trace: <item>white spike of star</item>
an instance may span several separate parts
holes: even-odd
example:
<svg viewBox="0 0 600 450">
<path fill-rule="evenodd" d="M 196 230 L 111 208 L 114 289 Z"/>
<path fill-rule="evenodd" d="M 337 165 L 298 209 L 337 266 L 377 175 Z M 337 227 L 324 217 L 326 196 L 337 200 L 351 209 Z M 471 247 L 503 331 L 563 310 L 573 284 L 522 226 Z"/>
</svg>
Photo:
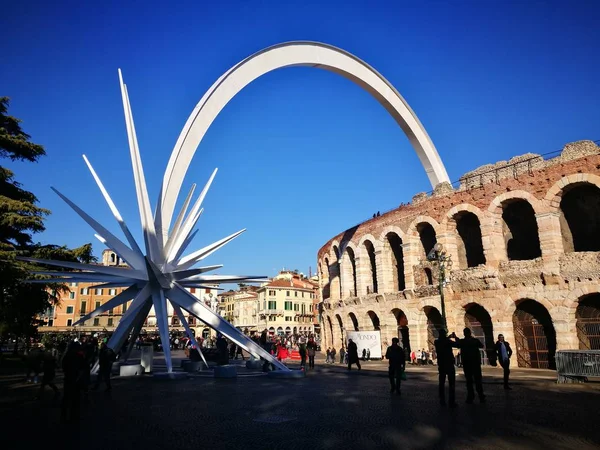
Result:
<svg viewBox="0 0 600 450">
<path fill-rule="evenodd" d="M 54 266 L 75 270 L 70 272 L 41 270 L 33 273 L 37 275 L 51 276 L 55 282 L 92 282 L 104 287 L 127 287 L 124 291 L 79 320 L 78 325 L 110 309 L 132 300 L 131 304 L 119 323 L 108 343 L 109 347 L 118 354 L 128 337 L 135 341 L 152 306 L 154 306 L 168 372 L 172 372 L 167 314 L 169 301 L 182 322 L 191 340 L 195 341 L 184 315 L 183 311 L 194 316 L 255 356 L 267 360 L 280 370 L 290 370 L 261 347 L 187 291 L 186 287 L 211 287 L 215 284 L 231 282 L 267 282 L 266 276 L 207 275 L 206 272 L 218 269 L 223 265 L 215 265 L 193 268 L 195 264 L 225 245 L 246 230 L 242 230 L 184 256 L 183 254 L 199 230 L 194 230 L 202 211 L 200 207 L 216 175 L 216 168 L 199 196 L 188 211 L 193 195 L 195 184 L 187 196 L 175 223 L 170 231 L 161 228 L 162 216 L 159 211 L 152 217 L 150 203 L 127 89 L 119 68 L 119 78 L 131 160 L 145 248 L 145 253 L 134 238 L 101 180 L 85 156 L 84 160 L 114 217 L 118 223 L 129 245 L 118 238 L 57 190 L 53 189 L 84 221 L 94 229 L 96 238 L 120 256 L 131 268 L 125 268 L 28 258 L 19 258 L 39 264 Z M 163 201 L 162 188 L 157 203 L 158 209 Z M 46 282 L 49 280 L 30 280 L 34 282 Z M 129 354 L 130 348 L 123 351 Z"/>
</svg>

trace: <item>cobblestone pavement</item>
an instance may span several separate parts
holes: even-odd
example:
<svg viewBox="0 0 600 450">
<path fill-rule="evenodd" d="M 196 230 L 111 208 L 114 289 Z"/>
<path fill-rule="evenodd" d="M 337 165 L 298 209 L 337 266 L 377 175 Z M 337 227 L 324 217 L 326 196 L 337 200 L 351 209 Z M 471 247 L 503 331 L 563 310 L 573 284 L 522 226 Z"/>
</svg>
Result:
<svg viewBox="0 0 600 450">
<path fill-rule="evenodd" d="M 457 376 L 457 397 L 460 406 L 454 411 L 438 405 L 435 368 L 409 367 L 407 380 L 403 385 L 401 398 L 391 393 L 382 362 L 366 362 L 361 371 L 348 371 L 342 367 L 321 364 L 304 379 L 275 380 L 258 373 L 228 381 L 202 377 L 169 380 L 146 377 L 137 379 L 113 379 L 113 395 L 92 391 L 90 404 L 83 412 L 80 427 L 59 424 L 59 407 L 51 401 L 51 392 L 41 403 L 34 401 L 35 387 L 8 376 L 1 378 L 0 423 L 2 448 L 7 450 L 45 447 L 93 449 L 254 449 L 265 448 L 306 449 L 359 449 L 416 448 L 575 449 L 600 448 L 600 427 L 598 423 L 599 385 L 594 383 L 583 385 L 556 385 L 551 372 L 514 370 L 514 390 L 506 392 L 502 389 L 499 370 L 487 370 L 485 377 L 486 404 L 466 405 L 463 376 Z"/>
</svg>

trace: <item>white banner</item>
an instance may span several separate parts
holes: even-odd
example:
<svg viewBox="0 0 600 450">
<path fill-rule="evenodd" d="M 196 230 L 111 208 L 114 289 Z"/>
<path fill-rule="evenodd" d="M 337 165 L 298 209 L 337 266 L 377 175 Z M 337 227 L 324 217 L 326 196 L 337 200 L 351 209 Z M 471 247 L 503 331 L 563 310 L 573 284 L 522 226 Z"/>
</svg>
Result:
<svg viewBox="0 0 600 450">
<path fill-rule="evenodd" d="M 370 358 L 375 358 L 379 359 L 382 358 L 382 351 L 381 346 L 380 331 L 347 331 L 347 340 L 352 339 L 357 346 L 359 359 L 363 357 L 363 350 L 369 349 L 370 353 Z"/>
</svg>

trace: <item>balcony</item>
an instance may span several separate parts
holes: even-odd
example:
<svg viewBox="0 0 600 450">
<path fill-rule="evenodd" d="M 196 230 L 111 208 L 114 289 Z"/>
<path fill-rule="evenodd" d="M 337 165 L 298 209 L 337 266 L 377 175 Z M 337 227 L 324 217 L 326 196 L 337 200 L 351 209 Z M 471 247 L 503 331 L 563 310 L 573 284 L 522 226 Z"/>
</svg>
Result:
<svg viewBox="0 0 600 450">
<path fill-rule="evenodd" d="M 284 314 L 284 310 L 274 309 L 264 309 L 259 311 L 259 315 L 262 316 L 268 316 L 272 315 L 283 316 Z"/>
</svg>

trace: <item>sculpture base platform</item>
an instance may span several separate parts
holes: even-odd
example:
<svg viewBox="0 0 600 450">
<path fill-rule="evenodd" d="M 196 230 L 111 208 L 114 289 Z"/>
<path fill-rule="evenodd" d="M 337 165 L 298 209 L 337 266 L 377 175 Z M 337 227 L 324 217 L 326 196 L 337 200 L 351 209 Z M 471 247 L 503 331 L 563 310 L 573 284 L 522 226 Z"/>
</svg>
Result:
<svg viewBox="0 0 600 450">
<path fill-rule="evenodd" d="M 217 378 L 237 378 L 237 370 L 236 366 L 228 365 L 224 365 L 222 366 L 215 366 L 214 369 L 214 377 Z"/>
<path fill-rule="evenodd" d="M 158 372 L 153 374 L 153 378 L 162 379 L 182 379 L 187 378 L 188 374 L 187 372 Z"/>
<path fill-rule="evenodd" d="M 267 376 L 271 378 L 284 379 L 297 379 L 306 377 L 306 372 L 303 370 L 276 370 L 267 372 Z"/>
<path fill-rule="evenodd" d="M 185 372 L 197 372 L 201 370 L 206 367 L 202 361 L 188 361 L 184 362 L 182 367 Z"/>
<path fill-rule="evenodd" d="M 248 360 L 245 365 L 247 369 L 254 370 L 262 370 L 264 362 L 261 360 L 256 359 L 252 360 Z"/>
<path fill-rule="evenodd" d="M 139 376 L 143 374 L 145 369 L 144 368 L 141 364 L 129 364 L 125 365 L 120 365 L 119 370 L 119 376 L 124 377 Z"/>
</svg>

